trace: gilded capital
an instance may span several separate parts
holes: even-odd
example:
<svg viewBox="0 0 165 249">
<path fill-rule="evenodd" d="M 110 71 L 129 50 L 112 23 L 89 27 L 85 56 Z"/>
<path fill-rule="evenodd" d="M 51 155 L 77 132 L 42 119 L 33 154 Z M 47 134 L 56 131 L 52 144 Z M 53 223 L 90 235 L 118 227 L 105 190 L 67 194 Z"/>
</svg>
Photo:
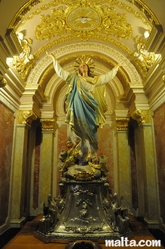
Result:
<svg viewBox="0 0 165 249">
<path fill-rule="evenodd" d="M 47 119 L 41 119 L 42 129 L 42 131 L 54 131 L 55 129 L 55 119 L 54 118 L 51 118 Z"/>
<path fill-rule="evenodd" d="M 133 119 L 137 121 L 138 125 L 139 126 L 146 123 L 151 123 L 151 115 L 150 110 L 141 110 L 137 109 L 131 116 Z"/>
<path fill-rule="evenodd" d="M 127 117 L 118 117 L 120 118 L 116 118 L 116 127 L 117 131 L 127 131 L 128 129 L 128 124 L 130 119 Z"/>
<path fill-rule="evenodd" d="M 37 115 L 31 110 L 19 110 L 18 113 L 17 120 L 17 124 L 24 124 L 30 127 L 32 122 L 32 121 L 37 119 Z"/>
</svg>

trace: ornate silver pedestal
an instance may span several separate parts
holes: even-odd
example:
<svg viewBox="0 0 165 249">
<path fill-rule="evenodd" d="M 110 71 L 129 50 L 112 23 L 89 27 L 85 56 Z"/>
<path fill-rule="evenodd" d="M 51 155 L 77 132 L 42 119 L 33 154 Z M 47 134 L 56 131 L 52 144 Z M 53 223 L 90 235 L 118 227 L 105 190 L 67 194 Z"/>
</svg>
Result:
<svg viewBox="0 0 165 249">
<path fill-rule="evenodd" d="M 129 231 L 129 220 L 127 216 L 127 209 L 122 207 L 119 202 L 116 195 L 112 196 L 110 192 L 109 185 L 106 177 L 102 176 L 91 180 L 78 180 L 65 177 L 61 179 L 60 185 L 60 197 L 52 199 L 50 195 L 48 197 L 48 205 L 44 204 L 43 217 L 39 222 L 38 228 L 35 232 L 35 236 L 46 243 L 55 242 L 83 240 L 82 239 L 102 242 L 106 239 L 118 239 L 122 236 L 126 236 Z"/>
</svg>

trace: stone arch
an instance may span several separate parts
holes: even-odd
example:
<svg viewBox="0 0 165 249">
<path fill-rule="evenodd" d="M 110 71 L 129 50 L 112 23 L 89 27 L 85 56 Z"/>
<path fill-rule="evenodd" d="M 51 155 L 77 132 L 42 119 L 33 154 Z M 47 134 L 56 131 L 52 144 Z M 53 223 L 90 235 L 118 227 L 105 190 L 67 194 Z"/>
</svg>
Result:
<svg viewBox="0 0 165 249">
<path fill-rule="evenodd" d="M 52 51 L 56 56 L 60 63 L 64 68 L 70 72 L 73 72 L 73 68 L 74 60 L 81 54 L 91 54 L 95 57 L 96 61 L 95 74 L 99 75 L 107 72 L 117 64 L 123 64 L 123 67 L 119 71 L 119 77 L 117 77 L 112 81 L 116 84 L 109 84 L 109 92 L 110 88 L 116 98 L 118 98 L 124 94 L 124 90 L 129 86 L 131 89 L 131 85 L 138 82 L 138 85 L 142 81 L 140 76 L 136 69 L 129 60 L 120 53 L 114 49 L 107 46 L 96 43 L 87 42 L 85 43 L 80 43 L 68 45 L 63 46 L 59 49 Z M 53 71 L 52 60 L 47 55 L 41 59 L 33 69 L 30 74 L 27 80 L 27 86 L 34 86 L 35 91 L 30 93 L 34 95 L 37 94 L 36 88 L 41 88 L 45 97 L 43 104 L 43 111 L 46 105 L 55 115 L 59 112 L 63 115 L 62 110 L 57 110 L 57 105 L 59 105 L 62 109 L 62 105 L 56 104 L 54 102 L 54 96 L 61 104 L 64 100 L 64 93 L 65 83 L 61 81 L 56 74 L 53 75 Z M 43 89 L 40 83 L 41 77 L 43 82 L 45 80 Z M 57 96 L 57 94 L 61 93 L 61 96 Z"/>
</svg>

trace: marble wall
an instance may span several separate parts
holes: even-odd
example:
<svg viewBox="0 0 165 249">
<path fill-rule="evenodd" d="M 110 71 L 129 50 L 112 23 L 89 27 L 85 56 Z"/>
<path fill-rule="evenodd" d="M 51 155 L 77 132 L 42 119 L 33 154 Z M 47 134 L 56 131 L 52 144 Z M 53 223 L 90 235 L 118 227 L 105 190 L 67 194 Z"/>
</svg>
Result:
<svg viewBox="0 0 165 249">
<path fill-rule="evenodd" d="M 10 195 L 10 191 L 11 171 L 12 151 L 13 141 L 14 121 L 14 116 L 12 112 L 2 104 L 0 102 L 0 147 L 1 145 L 0 154 L 0 227 L 5 223 L 7 218 L 9 214 L 9 206 L 10 200 L 9 202 Z"/>
<path fill-rule="evenodd" d="M 161 106 L 155 111 L 154 115 L 154 119 L 155 137 L 156 145 L 157 161 L 157 165 L 159 189 L 159 193 L 160 209 L 160 215 L 163 221 L 164 224 L 165 222 L 165 192 L 164 194 L 165 188 L 165 137 L 164 139 L 165 133 L 165 104 L 164 104 Z"/>
</svg>

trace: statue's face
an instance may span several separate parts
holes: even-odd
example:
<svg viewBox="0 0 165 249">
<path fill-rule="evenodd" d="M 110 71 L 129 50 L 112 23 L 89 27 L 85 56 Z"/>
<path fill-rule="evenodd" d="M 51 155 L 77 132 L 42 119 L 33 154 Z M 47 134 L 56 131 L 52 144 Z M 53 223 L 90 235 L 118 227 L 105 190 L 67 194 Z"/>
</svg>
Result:
<svg viewBox="0 0 165 249">
<path fill-rule="evenodd" d="M 83 63 L 81 65 L 80 63 L 79 69 L 81 74 L 87 73 L 88 75 L 88 68 L 87 64 Z"/>
</svg>

